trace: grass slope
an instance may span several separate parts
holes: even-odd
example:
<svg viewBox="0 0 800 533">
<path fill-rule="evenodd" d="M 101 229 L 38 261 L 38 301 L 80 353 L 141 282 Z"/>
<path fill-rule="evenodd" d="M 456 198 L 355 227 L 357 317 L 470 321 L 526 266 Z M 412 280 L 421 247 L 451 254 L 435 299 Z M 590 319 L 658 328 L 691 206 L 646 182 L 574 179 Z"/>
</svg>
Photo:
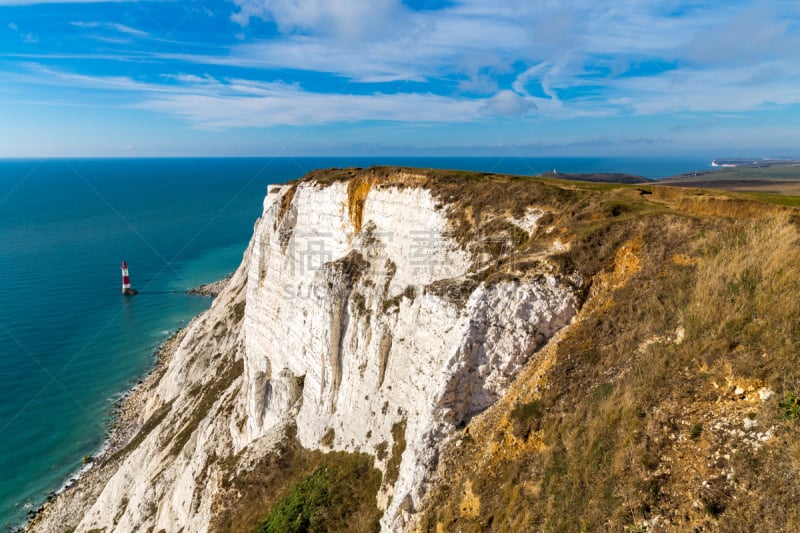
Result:
<svg viewBox="0 0 800 533">
<path fill-rule="evenodd" d="M 253 461 L 239 455 L 225 461 L 228 472 L 223 480 L 222 489 L 217 495 L 209 531 L 230 533 L 237 532 L 327 532 L 350 531 L 357 533 L 376 533 L 382 513 L 377 507 L 376 498 L 382 479 L 380 471 L 373 467 L 373 459 L 370 455 L 304 449 L 296 439 L 292 427 L 275 450 Z"/>
<path fill-rule="evenodd" d="M 454 207 L 449 211 L 455 237 L 468 245 L 486 233 L 501 237 L 507 229 L 493 221 L 500 216 L 518 216 L 531 206 L 550 211 L 531 237 L 495 255 L 495 272 L 483 280 L 523 275 L 557 238 L 571 247 L 547 259 L 564 275 L 577 272 L 586 283 L 580 318 L 531 363 L 504 400 L 470 423 L 457 443 L 443 455 L 437 483 L 423 509 L 422 531 L 474 531 L 719 530 L 800 530 L 800 450 L 795 402 L 800 390 L 800 218 L 797 211 L 740 194 L 669 188 L 580 183 L 438 172 L 428 184 L 435 195 Z"/>
<path fill-rule="evenodd" d="M 534 357 L 503 400 L 469 422 L 458 439 L 441 456 L 436 481 L 419 507 L 421 531 L 487 531 L 800 530 L 800 445 L 797 440 L 800 387 L 800 217 L 790 198 L 639 184 L 595 183 L 437 170 L 381 168 L 317 170 L 305 178 L 323 186 L 346 180 L 351 197 L 348 211 L 356 224 L 371 188 L 421 186 L 429 189 L 448 218 L 453 237 L 474 254 L 474 274 L 440 289 L 473 289 L 477 283 L 534 276 L 545 269 L 573 282 L 583 302 L 577 320 Z M 213 531 L 287 530 L 292 529 L 370 531 L 380 515 L 374 503 L 379 480 L 353 455 L 310 452 L 287 440 L 283 448 L 250 469 L 234 468 L 220 499 Z M 531 235 L 514 222 L 535 209 L 543 214 Z M 344 486 L 351 498 L 331 503 Z M 320 515 L 336 519 L 312 528 Z"/>
</svg>

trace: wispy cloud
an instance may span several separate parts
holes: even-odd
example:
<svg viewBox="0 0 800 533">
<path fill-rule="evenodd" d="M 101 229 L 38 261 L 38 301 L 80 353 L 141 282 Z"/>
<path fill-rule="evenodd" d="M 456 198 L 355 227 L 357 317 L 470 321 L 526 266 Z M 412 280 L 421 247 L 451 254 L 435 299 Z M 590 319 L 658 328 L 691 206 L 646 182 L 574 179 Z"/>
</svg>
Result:
<svg viewBox="0 0 800 533">
<path fill-rule="evenodd" d="M 569 116 L 617 112 L 643 114 L 688 111 L 746 110 L 774 103 L 796 103 L 789 85 L 800 83 L 799 56 L 792 51 L 800 49 L 799 8 L 768 8 L 763 4 L 696 2 L 686 4 L 676 1 L 654 0 L 608 5 L 586 0 L 575 0 L 567 4 L 515 0 L 498 5 L 476 0 L 455 0 L 439 10 L 413 11 L 398 0 L 339 0 L 233 0 L 233 20 L 246 27 L 254 17 L 274 22 L 281 33 L 270 38 L 230 44 L 228 53 L 195 54 L 158 52 L 137 56 L 145 60 L 264 71 L 300 70 L 337 76 L 349 83 L 332 84 L 327 91 L 347 93 L 348 84 L 423 83 L 432 94 L 455 99 L 475 98 L 486 109 L 499 110 L 501 115 L 522 115 L 534 108 L 545 114 L 556 111 Z M 135 37 L 147 37 L 146 31 L 111 22 L 74 22 L 74 26 L 107 30 Z M 403 85 L 385 88 L 387 93 L 404 94 Z M 588 86 L 595 88 L 591 98 L 583 89 Z M 641 65 L 670 65 L 641 70 Z"/>
<path fill-rule="evenodd" d="M 697 32 L 680 48 L 679 53 L 688 61 L 698 66 L 713 65 L 746 66 L 781 59 L 797 65 L 799 57 L 796 51 L 800 49 L 800 36 L 797 32 L 800 13 L 800 4 L 793 2 L 778 2 L 780 9 L 771 3 L 759 2 L 722 18 L 702 31 Z"/>
<path fill-rule="evenodd" d="M 22 32 L 15 22 L 10 22 L 7 24 L 7 28 L 17 34 L 21 41 L 27 44 L 33 44 L 38 42 L 38 38 L 34 34 L 30 32 Z"/>
<path fill-rule="evenodd" d="M 105 29 L 132 36 L 139 37 L 146 37 L 150 35 L 147 32 L 121 24 L 112 22 L 89 22 L 78 21 L 74 22 L 70 25 L 84 29 Z"/>
<path fill-rule="evenodd" d="M 800 93 L 797 89 L 800 78 L 800 65 L 792 67 L 780 61 L 780 69 L 771 68 L 769 63 L 762 65 L 764 76 L 759 78 L 758 71 L 730 67 L 708 68 L 684 68 L 652 76 L 620 79 L 609 82 L 608 94 L 612 96 L 611 102 L 627 108 L 638 114 L 653 114 L 683 112 L 739 112 L 768 107 L 774 105 L 800 104 Z"/>
<path fill-rule="evenodd" d="M 519 118 L 530 115 L 565 118 L 606 116 L 614 113 L 610 108 L 564 108 L 561 102 L 546 98 L 525 96 L 506 90 L 481 98 L 459 95 L 439 95 L 427 92 L 372 93 L 364 94 L 307 90 L 298 83 L 254 81 L 242 78 L 218 78 L 182 73 L 161 75 L 161 79 L 171 83 L 144 82 L 123 76 L 93 76 L 49 68 L 37 63 L 30 63 L 24 72 L 15 73 L 7 79 L 8 83 L 61 87 L 102 92 L 105 99 L 115 99 L 125 106 L 151 110 L 180 117 L 201 128 L 228 128 L 284 125 L 301 126 L 341 122 L 380 121 L 407 123 L 464 123 L 485 121 L 494 117 Z"/>
<path fill-rule="evenodd" d="M 390 121 L 424 123 L 456 123 L 476 120 L 482 115 L 480 101 L 462 100 L 433 95 L 417 94 L 376 94 L 372 95 L 332 94 L 306 92 L 297 88 L 276 86 L 271 88 L 261 87 L 259 96 L 226 93 L 211 95 L 188 93 L 177 93 L 155 96 L 139 104 L 141 108 L 182 117 L 197 127 L 209 129 L 223 129 L 247 127 L 265 127 L 281 125 L 302 126 L 335 123 L 352 123 L 364 121 Z"/>
<path fill-rule="evenodd" d="M 243 79 L 217 79 L 186 74 L 164 75 L 172 84 L 146 83 L 126 77 L 90 76 L 60 71 L 33 64 L 28 66 L 28 72 L 14 75 L 15 83 L 40 84 L 71 87 L 104 92 L 120 100 L 119 105 L 154 111 L 184 118 L 196 127 L 210 129 L 288 125 L 300 126 L 339 122 L 386 121 L 426 123 L 461 123 L 479 120 L 492 115 L 501 115 L 536 108 L 534 103 L 507 102 L 502 96 L 498 101 L 459 98 L 420 93 L 386 94 L 340 94 L 306 91 L 297 83 L 271 82 L 259 82 Z"/>
<path fill-rule="evenodd" d="M 400 27 L 410 13 L 399 0 L 372 0 L 368 2 L 361 0 L 299 0 L 232 0 L 239 10 L 232 17 L 237 22 L 243 25 L 249 24 L 251 17 L 274 21 L 282 32 L 306 32 L 329 35 L 335 38 L 353 41 L 384 36 L 390 22 Z"/>
<path fill-rule="evenodd" d="M 800 93 L 793 89 L 800 80 L 800 59 L 790 51 L 800 49 L 796 19 L 761 7 L 694 3 L 676 16 L 673 3 L 651 0 L 607 6 L 584 0 L 576 0 L 568 5 L 515 1 L 493 6 L 477 0 L 457 0 L 440 10 L 411 11 L 398 0 L 378 0 L 368 3 L 352 0 L 235 0 L 234 20 L 246 26 L 253 17 L 273 21 L 282 33 L 272 38 L 230 45 L 228 54 L 202 54 L 149 53 L 146 60 L 267 71 L 301 70 L 341 77 L 348 83 L 329 84 L 325 95 L 301 91 L 291 94 L 301 102 L 318 102 L 322 95 L 332 102 L 363 98 L 370 119 L 414 120 L 396 111 L 399 102 L 423 101 L 466 104 L 474 111 L 509 117 L 523 116 L 536 109 L 538 115 L 552 117 L 599 116 L 630 113 L 644 115 L 681 111 L 694 112 L 740 111 L 800 102 Z M 222 108 L 253 110 L 262 106 L 291 124 L 315 122 L 312 116 L 300 112 L 276 114 L 268 104 L 241 100 L 242 96 L 227 86 L 204 103 L 217 106 L 227 98 L 231 105 Z M 239 119 L 224 120 L 213 112 L 207 121 L 199 111 L 187 111 L 203 100 L 167 98 L 152 107 L 166 112 L 171 101 L 177 114 L 195 122 L 236 125 Z M 426 95 L 397 86 L 382 90 L 380 95 L 348 95 L 348 84 L 387 84 L 396 82 L 415 82 L 429 88 Z M 73 22 L 74 27 L 106 30 L 135 37 L 147 37 L 147 32 L 115 22 Z M 319 121 L 351 120 L 334 112 L 321 112 Z M 269 99 L 286 103 L 283 90 L 269 95 Z M 376 102 L 386 102 L 386 114 L 381 118 Z M 417 120 L 426 121 L 433 114 L 419 111 Z M 350 110 L 353 121 L 363 118 L 357 109 Z M 751 39 L 739 39 L 746 25 Z M 641 65 L 657 65 L 642 71 Z M 592 94 L 582 89 L 593 86 Z"/>
<path fill-rule="evenodd" d="M 451 87 L 456 91 L 497 92 L 494 101 L 512 102 L 510 90 L 522 99 L 529 98 L 533 89 L 578 111 L 587 104 L 579 89 L 591 84 L 618 108 L 644 114 L 682 110 L 708 110 L 757 108 L 771 101 L 786 103 L 799 101 L 780 86 L 770 91 L 753 92 L 729 69 L 746 63 L 752 74 L 769 66 L 777 72 L 791 72 L 795 83 L 800 82 L 792 65 L 798 64 L 800 41 L 796 7 L 788 13 L 740 3 L 697 2 L 690 4 L 652 0 L 612 5 L 581 0 L 565 4 L 515 1 L 497 5 L 475 0 L 458 0 L 441 10 L 412 12 L 395 0 L 383 0 L 373 5 L 354 1 L 326 2 L 319 0 L 233 0 L 240 10 L 233 19 L 245 25 L 254 16 L 274 21 L 283 32 L 283 37 L 233 47 L 229 56 L 196 60 L 265 69 L 300 68 L 337 75 L 358 82 L 460 80 Z M 359 26 L 376 13 L 374 21 L 367 25 L 377 32 L 362 34 L 341 22 Z M 500 74 L 524 66 L 510 85 L 504 87 Z M 635 73 L 639 65 L 649 63 L 675 66 Z M 718 88 L 717 95 L 707 89 Z"/>
</svg>

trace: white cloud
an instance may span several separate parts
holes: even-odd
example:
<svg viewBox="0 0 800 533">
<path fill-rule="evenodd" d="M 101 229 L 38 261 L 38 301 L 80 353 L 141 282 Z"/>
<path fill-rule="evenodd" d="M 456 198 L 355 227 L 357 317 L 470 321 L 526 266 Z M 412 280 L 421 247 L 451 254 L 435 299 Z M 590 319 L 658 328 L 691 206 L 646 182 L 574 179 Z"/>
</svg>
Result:
<svg viewBox="0 0 800 533">
<path fill-rule="evenodd" d="M 253 67 L 274 68 L 297 68 L 340 75 L 358 81 L 374 82 L 402 80 L 429 80 L 457 74 L 461 80 L 477 80 L 479 87 L 492 87 L 487 73 L 502 73 L 517 61 L 532 63 L 543 52 L 542 40 L 531 34 L 530 26 L 536 18 L 515 15 L 502 10 L 476 11 L 468 5 L 457 4 L 439 11 L 411 12 L 397 7 L 395 0 L 372 3 L 353 0 L 325 3 L 319 9 L 317 0 L 296 1 L 238 1 L 248 18 L 257 15 L 275 21 L 288 35 L 260 42 L 248 43 L 233 48 L 229 62 Z M 470 90 L 474 86 L 466 82 L 463 89 Z M 360 35 L 358 28 L 368 31 L 368 35 Z M 560 54 L 557 46 L 549 53 Z"/>
<path fill-rule="evenodd" d="M 498 90 L 498 83 L 495 78 L 487 74 L 477 73 L 472 73 L 468 79 L 460 80 L 458 83 L 458 88 L 461 92 L 481 94 L 490 94 Z"/>
<path fill-rule="evenodd" d="M 148 36 L 148 33 L 122 24 L 114 23 L 110 23 L 106 26 L 117 31 L 123 33 L 134 36 L 138 36 L 141 37 Z"/>
<path fill-rule="evenodd" d="M 517 92 L 521 94 L 529 95 L 527 84 L 533 80 L 537 80 L 542 79 L 544 73 L 550 70 L 550 65 L 544 61 L 529 68 L 517 76 L 511 87 Z M 555 94 L 552 93 L 551 89 L 543 87 L 543 91 L 552 98 L 556 98 Z"/>
<path fill-rule="evenodd" d="M 19 28 L 14 22 L 9 22 L 7 25 L 8 29 L 18 34 L 19 38 L 26 44 L 33 44 L 38 42 L 38 37 L 30 32 L 23 33 Z"/>
<path fill-rule="evenodd" d="M 352 40 L 379 36 L 389 28 L 389 22 L 403 17 L 405 10 L 400 0 L 233 0 L 239 10 L 233 16 L 233 20 L 243 25 L 249 24 L 250 19 L 256 17 L 275 22 L 281 31 L 333 35 L 334 37 Z"/>
<path fill-rule="evenodd" d="M 8 74 L 5 81 L 0 74 L 0 82 L 73 88 L 99 92 L 106 103 L 116 102 L 118 106 L 141 108 L 180 117 L 200 128 L 221 129 L 286 125 L 298 126 L 369 121 L 422 124 L 483 123 L 499 116 L 521 118 L 537 109 L 537 115 L 558 118 L 609 116 L 613 111 L 610 107 L 590 109 L 580 108 L 566 109 L 561 102 L 544 98 L 526 97 L 504 89 L 487 98 L 441 95 L 419 92 L 356 94 L 343 92 L 333 93 L 309 91 L 297 83 L 267 82 L 236 78 L 220 80 L 211 77 L 180 73 L 161 76 L 172 83 L 150 83 L 119 76 L 90 76 L 61 71 L 32 64 L 25 73 Z"/>
<path fill-rule="evenodd" d="M 522 116 L 537 108 L 537 106 L 531 99 L 527 99 L 512 91 L 504 90 L 499 92 L 485 102 L 482 108 L 482 110 L 490 114 L 506 117 L 517 117 Z"/>
<path fill-rule="evenodd" d="M 169 80 L 172 80 L 186 84 L 200 84 L 204 83 L 213 82 L 214 80 L 208 76 L 204 77 L 199 76 L 190 74 L 178 73 L 180 74 L 168 74 L 162 75 L 162 78 Z"/>
<path fill-rule="evenodd" d="M 81 28 L 86 29 L 98 28 L 101 27 L 101 23 L 97 22 L 93 22 L 75 21 L 76 22 L 71 22 L 70 25 Z"/>
<path fill-rule="evenodd" d="M 784 12 L 779 12 L 768 4 L 762 2 L 744 9 L 719 18 L 713 25 L 701 32 L 697 32 L 681 49 L 683 57 L 697 65 L 748 65 L 778 58 L 783 58 L 797 63 L 798 57 L 797 50 L 800 50 L 800 35 L 798 35 L 798 20 L 786 17 Z"/>
<path fill-rule="evenodd" d="M 179 116 L 199 128 L 216 129 L 286 125 L 298 126 L 369 121 L 379 121 L 449 123 L 468 122 L 479 117 L 478 102 L 424 94 L 364 95 L 314 93 L 278 87 L 273 89 L 264 89 L 259 97 L 237 94 L 218 94 L 214 95 L 189 93 L 159 95 L 146 100 L 137 106 L 144 109 Z"/>
<path fill-rule="evenodd" d="M 682 112 L 706 113 L 737 112 L 768 108 L 775 105 L 800 104 L 800 92 L 796 89 L 800 76 L 800 64 L 789 68 L 785 62 L 777 61 L 762 65 L 764 75 L 763 79 L 754 79 L 752 70 L 733 67 L 703 68 L 687 67 L 653 76 L 620 79 L 609 82 L 608 92 L 611 96 L 611 103 L 627 108 L 637 114 L 646 115 Z"/>
</svg>

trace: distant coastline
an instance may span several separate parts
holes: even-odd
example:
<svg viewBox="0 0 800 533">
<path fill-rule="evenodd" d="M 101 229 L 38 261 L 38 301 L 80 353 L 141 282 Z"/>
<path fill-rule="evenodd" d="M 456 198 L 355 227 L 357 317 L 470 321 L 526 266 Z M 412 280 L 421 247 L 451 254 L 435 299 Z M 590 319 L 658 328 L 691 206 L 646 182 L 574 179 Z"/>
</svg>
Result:
<svg viewBox="0 0 800 533">
<path fill-rule="evenodd" d="M 794 159 L 757 159 L 735 158 L 721 158 L 712 160 L 711 166 L 714 167 L 730 168 L 745 167 L 764 167 L 787 164 L 800 164 L 800 160 Z"/>
<path fill-rule="evenodd" d="M 640 175 L 616 173 L 566 173 L 555 171 L 542 174 L 540 176 L 560 179 L 607 183 L 644 184 L 654 184 L 681 187 L 688 187 L 800 197 L 800 160 L 792 159 L 768 159 L 720 158 L 712 160 L 711 168 L 703 168 L 657 179 L 650 179 Z"/>
</svg>

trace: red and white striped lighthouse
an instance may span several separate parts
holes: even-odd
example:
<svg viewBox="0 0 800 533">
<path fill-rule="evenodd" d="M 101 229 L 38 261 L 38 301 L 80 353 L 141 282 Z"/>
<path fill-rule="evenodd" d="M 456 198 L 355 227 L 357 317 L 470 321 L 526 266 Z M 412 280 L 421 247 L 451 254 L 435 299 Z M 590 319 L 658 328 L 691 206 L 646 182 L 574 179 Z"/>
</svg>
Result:
<svg viewBox="0 0 800 533">
<path fill-rule="evenodd" d="M 126 261 L 123 261 L 121 266 L 122 274 L 122 295 L 132 295 L 138 292 L 131 288 L 130 280 L 127 263 Z"/>
</svg>

